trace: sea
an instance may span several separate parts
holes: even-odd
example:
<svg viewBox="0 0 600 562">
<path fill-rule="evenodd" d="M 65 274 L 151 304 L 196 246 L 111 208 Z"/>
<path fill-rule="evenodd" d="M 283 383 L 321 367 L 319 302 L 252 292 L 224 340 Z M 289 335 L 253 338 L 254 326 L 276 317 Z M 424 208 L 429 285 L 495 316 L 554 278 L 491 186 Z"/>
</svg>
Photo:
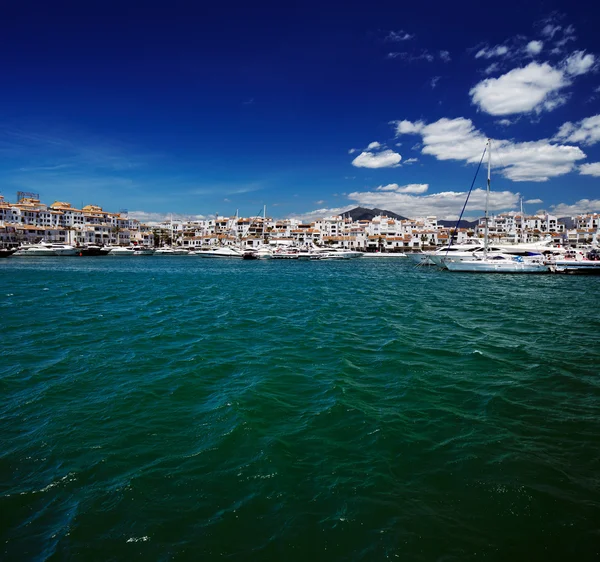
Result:
<svg viewBox="0 0 600 562">
<path fill-rule="evenodd" d="M 311 262 L 211 260 L 190 256 L 15 258 L 0 260 L 0 560 L 301 561 L 591 561 L 600 559 L 600 278 L 553 275 L 460 274 L 418 266 L 401 259 L 361 259 Z"/>
</svg>

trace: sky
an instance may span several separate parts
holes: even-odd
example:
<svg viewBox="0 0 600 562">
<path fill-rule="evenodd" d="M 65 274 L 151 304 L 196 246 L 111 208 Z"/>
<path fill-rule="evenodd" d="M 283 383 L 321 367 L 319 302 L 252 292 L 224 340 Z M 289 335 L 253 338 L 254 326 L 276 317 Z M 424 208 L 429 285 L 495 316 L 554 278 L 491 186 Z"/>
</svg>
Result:
<svg viewBox="0 0 600 562">
<path fill-rule="evenodd" d="M 284 2 L 113 2 L 7 1 L 0 8 L 0 195 L 15 202 L 17 190 L 38 193 L 43 202 L 67 201 L 76 206 L 94 204 L 144 220 L 261 214 L 266 204 L 268 216 L 313 219 L 360 206 L 385 209 L 409 217 L 457 218 L 470 186 L 475 185 L 464 217 L 480 217 L 485 204 L 486 166 L 474 177 L 487 142 L 491 138 L 492 173 L 490 209 L 495 212 L 523 209 L 529 213 L 545 211 L 560 216 L 600 211 L 600 36 L 597 29 L 600 7 L 592 3 L 540 1 L 466 2 Z"/>
</svg>

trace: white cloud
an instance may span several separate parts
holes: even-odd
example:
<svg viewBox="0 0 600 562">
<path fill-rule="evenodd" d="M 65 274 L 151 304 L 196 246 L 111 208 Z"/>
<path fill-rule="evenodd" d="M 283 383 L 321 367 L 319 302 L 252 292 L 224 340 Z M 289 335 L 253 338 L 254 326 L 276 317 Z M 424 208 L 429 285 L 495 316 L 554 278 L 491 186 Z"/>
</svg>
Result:
<svg viewBox="0 0 600 562">
<path fill-rule="evenodd" d="M 555 44 L 556 44 L 558 50 L 565 46 L 569 41 L 573 41 L 576 39 L 574 26 L 570 25 L 562 29 L 562 38 L 558 39 Z"/>
<path fill-rule="evenodd" d="M 600 114 L 586 118 L 576 123 L 567 122 L 562 125 L 554 138 L 562 141 L 587 145 L 592 145 L 600 141 Z"/>
<path fill-rule="evenodd" d="M 565 98 L 558 95 L 558 91 L 569 84 L 563 72 L 554 68 L 546 63 L 540 64 L 533 62 L 523 68 L 517 68 L 497 78 L 488 78 L 479 83 L 470 90 L 472 101 L 483 111 L 492 115 L 508 115 L 518 113 L 549 111 L 565 102 Z"/>
<path fill-rule="evenodd" d="M 405 134 L 420 133 L 424 126 L 424 122 L 420 121 L 413 122 L 406 120 L 400 121 L 393 121 L 390 123 L 396 126 L 396 135 Z"/>
<path fill-rule="evenodd" d="M 319 200 L 314 202 L 316 203 L 314 204 L 319 205 L 323 205 L 325 202 L 325 200 Z"/>
<path fill-rule="evenodd" d="M 563 61 L 562 65 L 566 73 L 572 76 L 576 76 L 584 74 L 588 72 L 593 68 L 596 61 L 594 54 L 585 54 L 585 51 L 576 51 Z"/>
<path fill-rule="evenodd" d="M 524 201 L 525 204 L 539 204 L 543 203 L 543 200 L 538 198 L 534 199 L 532 199 Z"/>
<path fill-rule="evenodd" d="M 563 216 L 574 216 L 578 214 L 596 212 L 600 211 L 600 199 L 593 200 L 583 199 L 571 205 L 569 205 L 562 203 L 551 207 L 552 213 L 560 217 Z"/>
<path fill-rule="evenodd" d="M 558 12 L 553 12 L 547 17 L 536 23 L 535 27 L 538 29 L 540 35 L 544 38 L 546 43 L 550 48 L 551 53 L 556 54 L 560 54 L 567 43 L 576 39 L 575 28 L 571 25 L 566 25 L 564 21 L 565 19 L 564 15 Z"/>
<path fill-rule="evenodd" d="M 424 60 L 428 62 L 432 62 L 435 60 L 435 56 L 427 50 L 423 50 L 418 52 L 392 52 L 388 53 L 387 58 L 394 59 L 398 58 L 405 61 L 410 63 Z"/>
<path fill-rule="evenodd" d="M 544 45 L 542 41 L 532 40 L 527 44 L 526 49 L 527 53 L 531 55 L 535 55 L 539 54 L 542 50 Z"/>
<path fill-rule="evenodd" d="M 493 140 L 492 160 L 495 169 L 499 169 L 503 176 L 513 181 L 546 181 L 550 178 L 562 175 L 572 171 L 577 161 L 587 156 L 577 147 L 553 144 L 546 140 L 516 143 L 504 140 Z M 470 119 L 463 118 L 450 119 L 442 118 L 436 122 L 426 125 L 422 123 L 417 127 L 412 127 L 409 121 L 395 121 L 397 134 L 420 134 L 423 142 L 422 153 L 431 155 L 440 160 L 456 160 L 471 163 L 479 163 L 487 139 L 485 135 L 474 127 Z"/>
<path fill-rule="evenodd" d="M 485 75 L 486 74 L 491 74 L 500 70 L 500 66 L 497 62 L 495 62 L 491 64 L 484 70 Z"/>
<path fill-rule="evenodd" d="M 501 57 L 506 55 L 510 52 L 507 46 L 502 45 L 498 45 L 491 48 L 485 47 L 481 49 L 476 53 L 475 58 L 483 58 L 487 59 L 495 57 Z"/>
<path fill-rule="evenodd" d="M 579 171 L 580 175 L 588 175 L 596 177 L 600 177 L 600 161 L 595 163 L 590 163 L 579 166 Z"/>
<path fill-rule="evenodd" d="M 455 218 L 459 215 L 466 198 L 466 192 L 455 192 L 451 191 L 427 195 L 416 195 L 394 191 L 368 191 L 351 193 L 347 196 L 361 206 L 382 208 L 405 216 L 412 217 L 435 215 L 441 218 Z M 519 201 L 519 194 L 507 191 L 499 192 L 491 191 L 489 208 L 496 211 L 515 208 Z M 486 191 L 482 189 L 475 189 L 471 194 L 467 208 L 470 211 L 482 211 L 485 206 Z"/>
<path fill-rule="evenodd" d="M 367 146 L 367 150 L 372 150 L 377 149 L 381 147 L 381 145 L 379 142 L 375 141 L 373 142 L 372 142 Z"/>
<path fill-rule="evenodd" d="M 414 34 L 410 34 L 402 29 L 398 31 L 390 31 L 386 38 L 387 41 L 398 42 L 406 41 L 414 38 L 415 36 Z"/>
<path fill-rule="evenodd" d="M 348 198 L 356 205 L 372 208 L 382 208 L 409 217 L 418 217 L 434 215 L 441 219 L 457 219 L 466 199 L 466 192 L 458 192 L 450 191 L 426 195 L 422 195 L 392 191 L 375 191 L 355 192 L 348 194 Z M 517 208 L 519 201 L 519 194 L 508 191 L 498 192 L 492 191 L 490 195 L 489 209 L 495 211 L 499 211 Z M 486 191 L 482 189 L 475 189 L 471 194 L 467 208 L 467 212 L 475 216 L 482 214 L 485 207 Z M 335 208 L 323 208 L 300 215 L 293 216 L 302 220 L 312 220 L 326 216 L 339 215 L 353 207 L 351 206 Z"/>
<path fill-rule="evenodd" d="M 435 89 L 437 85 L 437 84 L 441 77 L 439 76 L 435 76 L 430 79 L 430 85 L 432 89 Z"/>
<path fill-rule="evenodd" d="M 401 155 L 390 150 L 386 150 L 378 153 L 363 152 L 352 161 L 352 165 L 356 167 L 375 168 L 394 167 L 400 164 L 401 159 Z"/>
<path fill-rule="evenodd" d="M 418 162 L 418 158 L 409 158 L 402 163 L 405 165 L 409 165 Z"/>
<path fill-rule="evenodd" d="M 359 149 L 352 148 L 348 150 L 348 154 L 352 154 L 359 151 L 357 150 Z"/>
<path fill-rule="evenodd" d="M 557 33 L 563 28 L 559 25 L 555 25 L 551 23 L 547 23 L 549 24 L 545 25 L 541 32 L 542 34 L 543 35 L 552 39 L 556 33 Z"/>
<path fill-rule="evenodd" d="M 496 123 L 501 126 L 509 126 L 513 124 L 513 121 L 509 120 L 511 119 L 504 119 L 498 120 Z"/>
<path fill-rule="evenodd" d="M 394 183 L 383 186 L 376 187 L 376 191 L 395 191 L 399 188 L 398 184 Z"/>
<path fill-rule="evenodd" d="M 439 55 L 440 59 L 444 62 L 450 62 L 451 60 L 451 56 L 449 51 L 445 50 L 441 50 L 440 52 L 439 50 Z"/>
<path fill-rule="evenodd" d="M 379 191 L 399 193 L 421 194 L 427 192 L 430 184 L 409 184 L 404 186 L 400 186 L 396 183 L 392 183 L 384 186 L 377 187 L 374 191 Z"/>
</svg>

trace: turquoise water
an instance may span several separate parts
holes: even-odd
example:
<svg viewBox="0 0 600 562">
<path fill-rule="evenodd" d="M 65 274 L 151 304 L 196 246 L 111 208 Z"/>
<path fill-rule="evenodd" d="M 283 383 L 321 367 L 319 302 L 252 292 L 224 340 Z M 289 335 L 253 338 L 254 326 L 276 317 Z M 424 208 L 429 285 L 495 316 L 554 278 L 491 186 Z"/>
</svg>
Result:
<svg viewBox="0 0 600 562">
<path fill-rule="evenodd" d="M 191 257 L 108 257 L 92 258 L 10 258 L 0 262 L 1 361 L 0 366 L 0 560 L 424 560 L 596 560 L 600 553 L 600 278 L 456 274 L 414 267 L 400 260 L 357 260 L 329 262 L 212 261 Z"/>
</svg>

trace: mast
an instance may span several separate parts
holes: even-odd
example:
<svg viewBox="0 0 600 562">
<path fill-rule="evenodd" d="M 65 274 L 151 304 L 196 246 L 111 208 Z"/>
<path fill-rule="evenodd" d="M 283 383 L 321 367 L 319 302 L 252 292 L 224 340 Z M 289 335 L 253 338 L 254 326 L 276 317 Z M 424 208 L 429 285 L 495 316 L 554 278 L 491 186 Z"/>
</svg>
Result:
<svg viewBox="0 0 600 562">
<path fill-rule="evenodd" d="M 523 198 L 522 196 L 520 201 L 521 217 L 521 231 L 520 242 L 523 243 L 525 242 L 525 234 L 524 219 L 523 202 Z"/>
<path fill-rule="evenodd" d="M 488 212 L 490 191 L 491 177 L 491 139 L 488 139 L 488 164 L 487 187 L 486 191 L 485 214 L 485 219 L 484 242 L 484 259 L 487 259 L 488 247 L 489 236 L 488 217 Z"/>
<path fill-rule="evenodd" d="M 264 205 L 263 208 L 263 213 L 262 232 L 262 243 L 264 246 L 265 240 L 265 232 L 266 212 L 266 205 Z"/>
</svg>

